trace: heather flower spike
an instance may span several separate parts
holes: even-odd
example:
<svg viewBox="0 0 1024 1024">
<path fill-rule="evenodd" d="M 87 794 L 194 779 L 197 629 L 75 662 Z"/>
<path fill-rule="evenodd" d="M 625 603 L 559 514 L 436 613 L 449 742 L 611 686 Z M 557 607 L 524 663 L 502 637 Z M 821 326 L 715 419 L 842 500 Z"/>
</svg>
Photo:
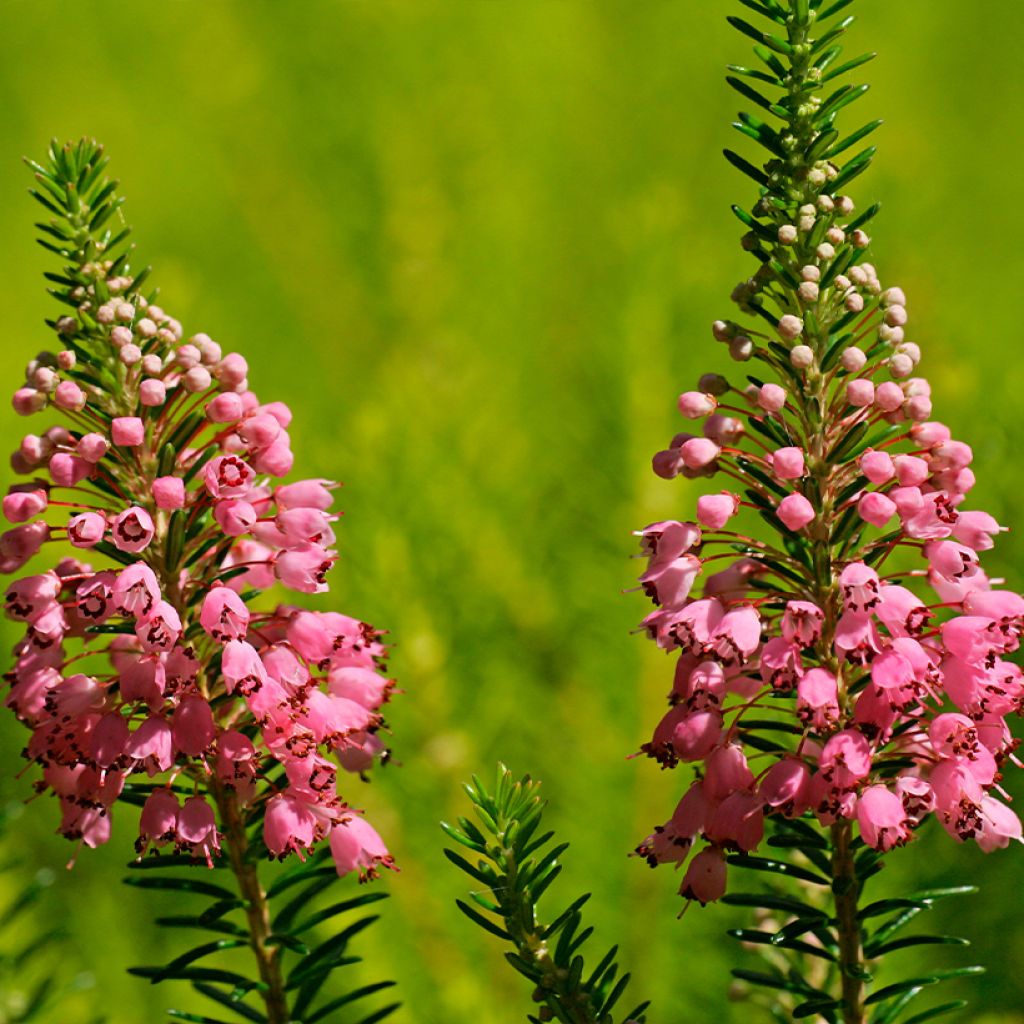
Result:
<svg viewBox="0 0 1024 1024">
<path fill-rule="evenodd" d="M 40 770 L 36 789 L 57 799 L 61 832 L 77 846 L 95 847 L 112 839 L 112 806 L 119 800 L 140 807 L 138 835 L 122 837 L 140 856 L 131 884 L 213 895 L 222 942 L 199 947 L 165 967 L 135 969 L 146 978 L 190 980 L 206 996 L 250 1018 L 280 1024 L 331 1011 L 315 1005 L 328 974 L 343 962 L 345 937 L 327 952 L 304 945 L 314 925 L 380 897 L 374 892 L 295 922 L 301 899 L 274 918 L 270 900 L 279 890 L 311 899 L 324 889 L 324 864 L 365 880 L 394 865 L 383 841 L 348 794 L 384 751 L 382 711 L 392 692 L 380 631 L 341 613 L 302 610 L 276 594 L 276 586 L 306 594 L 321 593 L 335 558 L 330 481 L 282 482 L 292 469 L 288 406 L 258 398 L 249 385 L 247 361 L 200 332 L 186 337 L 181 324 L 143 288 L 149 272 L 131 273 L 115 183 L 107 180 L 101 146 L 86 141 L 52 146 L 32 194 L 50 213 L 40 244 L 61 258 L 61 271 L 47 275 L 65 312 L 50 324 L 55 344 L 32 360 L 12 402 L 18 414 L 47 416 L 44 426 L 25 436 L 10 462 L 25 481 L 11 487 L 2 508 L 11 526 L 0 538 L 0 569 L 16 577 L 6 589 L 5 613 L 25 629 L 15 648 L 6 703 L 30 731 L 25 754 Z M 227 869 L 235 875 L 235 890 L 191 877 L 164 878 L 148 868 L 192 864 Z M 255 976 L 206 968 L 206 956 L 232 946 L 251 947 Z M 262 881 L 259 861 L 290 858 L 297 865 L 268 889 Z M 165 918 L 170 926 L 202 925 L 203 917 Z M 253 992 L 262 1010 L 238 1001 Z"/>
<path fill-rule="evenodd" d="M 747 230 L 741 243 L 759 265 L 733 292 L 737 313 L 713 324 L 713 334 L 745 368 L 743 380 L 707 375 L 678 401 L 690 427 L 653 458 L 657 475 L 707 481 L 711 489 L 697 500 L 695 522 L 661 522 L 639 532 L 650 566 L 640 579 L 657 607 L 644 621 L 645 633 L 675 661 L 668 709 L 642 750 L 664 768 L 693 765 L 676 807 L 637 848 L 650 863 L 677 867 L 683 899 L 704 904 L 721 899 L 763 911 L 763 929 L 738 932 L 739 939 L 771 948 L 767 973 L 736 972 L 740 979 L 769 986 L 777 1020 L 808 1017 L 847 1024 L 896 1022 L 923 988 L 959 972 L 945 971 L 881 988 L 873 981 L 881 955 L 906 943 L 892 938 L 914 915 L 948 892 L 909 894 L 892 903 L 865 904 L 865 884 L 889 852 L 912 841 L 932 821 L 955 841 L 994 851 L 1021 839 L 1021 823 L 999 781 L 1017 762 L 1007 721 L 1024 707 L 1024 681 L 1013 659 L 1024 622 L 1024 599 L 985 573 L 980 559 L 1004 527 L 972 503 L 972 451 L 933 416 L 931 389 L 922 375 L 903 289 L 871 264 L 867 227 L 879 208 L 857 209 L 847 186 L 869 166 L 875 148 L 855 149 L 879 121 L 843 136 L 836 116 L 867 90 L 839 80 L 869 57 L 842 62 L 837 41 L 853 18 L 836 19 L 852 0 L 743 0 L 763 21 L 728 20 L 755 42 L 759 68 L 732 67 L 728 83 L 761 111 L 741 114 L 734 127 L 768 152 L 763 168 L 728 150 L 725 156 L 759 187 L 753 209 L 733 208 Z M 734 867 L 772 873 L 802 888 L 795 894 L 734 893 Z"/>
</svg>

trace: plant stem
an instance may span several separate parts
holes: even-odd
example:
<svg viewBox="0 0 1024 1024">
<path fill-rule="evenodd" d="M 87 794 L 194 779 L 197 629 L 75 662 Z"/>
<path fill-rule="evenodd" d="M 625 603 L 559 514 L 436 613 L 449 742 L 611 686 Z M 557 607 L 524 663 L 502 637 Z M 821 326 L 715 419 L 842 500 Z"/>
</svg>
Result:
<svg viewBox="0 0 1024 1024">
<path fill-rule="evenodd" d="M 248 856 L 248 840 L 237 796 L 234 791 L 223 786 L 215 777 L 211 777 L 208 784 L 217 804 L 230 866 L 237 879 L 240 893 L 244 901 L 251 947 L 256 960 L 260 979 L 264 986 L 262 993 L 266 1009 L 268 1024 L 288 1024 L 291 1020 L 280 963 L 279 948 L 266 945 L 271 932 L 268 902 L 259 879 L 258 866 Z"/>
<path fill-rule="evenodd" d="M 839 945 L 839 964 L 842 1006 L 842 1017 L 844 1024 L 864 1024 L 865 1018 L 864 1006 L 863 955 L 860 924 L 858 918 L 858 902 L 860 887 L 857 879 L 852 848 L 852 823 L 844 819 L 832 826 L 833 856 L 832 860 L 834 901 Z"/>
</svg>

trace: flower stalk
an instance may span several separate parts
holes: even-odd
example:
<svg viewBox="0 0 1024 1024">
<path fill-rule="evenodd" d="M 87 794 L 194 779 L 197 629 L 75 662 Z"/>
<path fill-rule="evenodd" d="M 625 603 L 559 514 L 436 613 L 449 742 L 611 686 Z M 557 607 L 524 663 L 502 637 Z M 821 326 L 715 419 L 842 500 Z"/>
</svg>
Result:
<svg viewBox="0 0 1024 1024">
<path fill-rule="evenodd" d="M 832 852 L 832 886 L 838 943 L 838 967 L 840 979 L 843 1024 L 864 1024 L 864 979 L 867 973 L 864 965 L 859 916 L 859 898 L 860 888 L 857 878 L 852 846 L 853 840 L 853 829 L 850 822 L 844 821 L 831 826 Z"/>
<path fill-rule="evenodd" d="M 377 898 L 360 896 L 294 921 L 301 900 L 273 915 L 259 876 L 259 860 L 294 856 L 303 865 L 284 877 L 312 900 L 325 888 L 323 855 L 329 852 L 337 876 L 373 877 L 394 863 L 378 833 L 341 795 L 343 772 L 362 778 L 384 754 L 382 709 L 392 695 L 381 632 L 351 616 L 307 610 L 282 602 L 277 588 L 320 595 L 335 560 L 331 480 L 283 481 L 293 468 L 288 405 L 261 401 L 250 387 L 248 362 L 201 332 L 185 337 L 182 325 L 142 289 L 149 272 L 132 273 L 116 183 L 106 179 L 102 147 L 84 139 L 76 144 L 52 145 L 45 162 L 32 165 L 38 186 L 32 194 L 53 217 L 39 226 L 42 246 L 62 259 L 61 270 L 46 275 L 64 314 L 48 323 L 60 347 L 33 358 L 12 401 L 19 415 L 52 414 L 58 421 L 22 439 L 11 465 L 25 480 L 10 487 L 1 508 L 12 527 L 0 536 L 0 572 L 18 575 L 29 562 L 53 554 L 48 565 L 15 579 L 5 591 L 5 613 L 25 628 L 14 654 L 7 704 L 32 733 L 24 753 L 41 769 L 37 789 L 56 797 L 63 835 L 92 848 L 111 839 L 111 808 L 118 799 L 141 807 L 132 885 L 204 895 L 218 901 L 204 914 L 166 918 L 167 926 L 212 930 L 229 937 L 202 944 L 163 967 L 132 969 L 150 980 L 184 979 L 213 1001 L 270 1024 L 323 1019 L 338 1003 L 315 1006 L 328 975 L 344 963 L 349 930 L 312 949 L 298 934 Z M 255 978 L 206 965 L 207 956 L 246 944 L 254 954 Z M 161 877 L 153 868 L 230 867 L 236 890 L 190 877 Z M 258 991 L 266 1014 L 238 999 Z M 285 975 L 284 954 L 298 958 Z"/>
<path fill-rule="evenodd" d="M 876 120 L 843 137 L 835 119 L 868 89 L 835 81 L 874 55 L 839 63 L 850 0 L 742 0 L 761 20 L 729 19 L 754 45 L 761 68 L 731 66 L 728 84 L 773 120 L 741 112 L 733 127 L 769 154 L 761 168 L 729 149 L 726 158 L 759 187 L 752 209 L 733 208 L 747 230 L 741 243 L 759 266 L 732 291 L 738 319 L 715 321 L 712 334 L 747 371 L 745 383 L 708 373 L 679 398 L 679 411 L 700 427 L 677 434 L 652 462 L 659 477 L 710 480 L 721 473 L 740 493 L 724 490 L 699 496 L 693 521 L 662 520 L 638 532 L 649 563 L 639 582 L 657 607 L 642 623 L 652 641 L 677 658 L 668 710 L 642 750 L 666 769 L 692 763 L 698 771 L 673 812 L 636 850 L 652 864 L 686 865 L 679 893 L 706 905 L 726 894 L 729 865 L 780 875 L 832 891 L 830 913 L 813 897 L 787 900 L 766 893 L 732 894 L 741 905 L 788 914 L 776 931 L 738 933 L 744 941 L 790 952 L 794 968 L 766 976 L 737 975 L 778 992 L 776 1011 L 849 1024 L 896 1021 L 924 985 L 871 986 L 878 957 L 908 943 L 888 939 L 911 918 L 899 914 L 952 893 L 927 893 L 862 907 L 863 886 L 890 851 L 909 842 L 933 818 L 958 842 L 974 840 L 987 852 L 1021 839 L 1022 826 L 999 783 L 1005 770 L 1018 764 L 1006 719 L 1024 710 L 1024 676 L 1010 657 L 1024 631 L 1024 598 L 985 575 L 980 558 L 1003 529 L 990 514 L 970 506 L 972 450 L 932 416 L 931 388 L 917 373 L 923 351 L 912 339 L 906 293 L 897 285 L 884 286 L 868 257 L 872 241 L 864 228 L 878 212 L 877 204 L 860 213 L 844 187 L 870 166 L 875 147 L 848 153 L 880 124 Z M 794 861 L 752 856 L 764 844 L 791 851 Z M 753 515 L 778 538 L 769 544 L 742 540 L 756 535 Z M 809 958 L 833 965 L 826 978 L 803 963 Z M 958 974 L 934 972 L 927 984 Z"/>
<path fill-rule="evenodd" d="M 268 944 L 271 933 L 269 902 L 259 877 L 258 864 L 249 845 L 242 810 L 239 804 L 237 794 L 216 782 L 212 788 L 225 840 L 225 850 L 243 901 L 248 930 L 249 943 L 253 953 L 262 987 L 260 991 L 266 1010 L 267 1024 L 288 1024 L 291 1020 L 280 959 L 281 947 Z"/>
</svg>

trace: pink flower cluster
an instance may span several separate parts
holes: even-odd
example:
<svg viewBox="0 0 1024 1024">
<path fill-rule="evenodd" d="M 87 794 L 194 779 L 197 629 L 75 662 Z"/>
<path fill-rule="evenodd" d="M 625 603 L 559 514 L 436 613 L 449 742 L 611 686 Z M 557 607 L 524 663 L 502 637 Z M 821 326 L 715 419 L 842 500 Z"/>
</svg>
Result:
<svg viewBox="0 0 1024 1024">
<path fill-rule="evenodd" d="M 864 314 L 843 350 L 831 356 L 804 336 L 803 318 L 782 316 L 774 340 L 720 321 L 713 330 L 741 362 L 757 354 L 783 381 L 733 389 L 723 376 L 708 375 L 678 402 L 683 415 L 702 422 L 701 434 L 680 434 L 653 462 L 660 477 L 728 477 L 741 493 L 722 491 L 698 498 L 695 522 L 658 522 L 639 533 L 648 563 L 640 584 L 658 607 L 642 623 L 648 636 L 677 659 L 669 708 L 642 751 L 666 768 L 692 763 L 698 771 L 673 814 L 637 848 L 651 863 L 687 864 L 681 895 L 706 904 L 726 891 L 726 852 L 756 850 L 763 840 L 766 816 L 813 816 L 822 826 L 854 821 L 865 843 L 882 852 L 907 842 L 929 814 L 957 841 L 972 839 L 987 852 L 1021 838 L 1021 822 L 1000 797 L 1001 772 L 1016 757 L 1006 717 L 1024 709 L 1024 678 L 1011 657 L 1024 630 L 1024 599 L 987 577 L 979 561 L 1002 528 L 990 514 L 963 508 L 974 481 L 971 449 L 931 417 L 928 382 L 910 375 L 921 353 L 903 338 L 906 301 L 900 288 L 883 291 L 871 266 L 863 263 L 825 289 L 806 290 L 822 321 L 830 308 Z M 744 522 L 758 515 L 779 534 L 778 543 L 757 540 Z M 827 252 L 801 274 L 805 282 L 818 282 L 835 252 Z"/>
<path fill-rule="evenodd" d="M 94 847 L 110 838 L 112 805 L 126 789 L 143 795 L 138 852 L 169 845 L 209 862 L 219 849 L 218 813 L 226 797 L 263 813 L 265 848 L 274 857 L 298 854 L 328 838 L 339 871 L 369 876 L 393 862 L 378 834 L 337 792 L 337 768 L 361 774 L 383 753 L 381 709 L 392 691 L 379 632 L 354 618 L 282 605 L 257 611 L 253 601 L 275 583 L 309 595 L 327 590 L 325 577 L 335 560 L 331 483 L 321 480 L 274 484 L 291 470 L 290 410 L 280 402 L 261 403 L 248 387 L 246 361 L 200 333 L 183 343 L 181 326 L 154 304 L 116 297 L 129 279 L 109 279 L 115 297 L 56 323 L 69 348 L 34 359 L 13 402 L 19 414 L 58 409 L 66 422 L 24 438 L 11 463 L 31 481 L 10 488 L 2 513 L 14 526 L 0 537 L 0 570 L 15 574 L 46 548 L 58 551 L 56 566 L 16 579 L 6 590 L 5 613 L 26 628 L 16 647 L 6 703 L 32 731 L 25 754 L 43 769 L 39 788 L 59 797 L 63 835 Z"/>
</svg>

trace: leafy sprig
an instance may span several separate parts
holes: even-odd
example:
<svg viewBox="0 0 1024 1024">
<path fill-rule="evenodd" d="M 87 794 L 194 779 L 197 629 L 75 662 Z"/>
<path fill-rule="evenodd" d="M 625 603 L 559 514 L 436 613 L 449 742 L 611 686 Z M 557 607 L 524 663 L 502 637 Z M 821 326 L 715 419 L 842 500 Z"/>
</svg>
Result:
<svg viewBox="0 0 1024 1024">
<path fill-rule="evenodd" d="M 447 848 L 446 857 L 472 879 L 475 887 L 467 894 L 474 905 L 457 899 L 457 907 L 478 926 L 514 948 L 505 954 L 508 962 L 534 986 L 533 1000 L 543 1006 L 527 1019 L 535 1024 L 556 1020 L 565 1024 L 613 1024 L 617 1019 L 629 1024 L 644 1024 L 647 1001 L 623 1016 L 613 1015 L 627 989 L 631 975 L 621 973 L 616 959 L 618 948 L 614 946 L 589 970 L 581 950 L 594 931 L 583 924 L 582 910 L 591 894 L 580 895 L 545 924 L 536 905 L 561 872 L 560 858 L 569 844 L 554 842 L 554 832 L 542 830 L 544 803 L 538 794 L 540 784 L 527 776 L 516 782 L 506 767 L 499 766 L 496 784 L 490 793 L 476 777 L 465 788 L 479 824 L 460 816 L 457 826 L 441 824 L 448 836 L 473 855 L 469 860 L 463 853 Z"/>
<path fill-rule="evenodd" d="M 843 1000 L 835 994 L 842 988 L 840 920 L 834 901 L 843 885 L 835 876 L 836 845 L 815 831 L 809 821 L 773 819 L 773 833 L 768 840 L 772 856 L 730 855 L 730 866 L 755 872 L 763 884 L 760 888 L 727 893 L 721 902 L 751 910 L 756 914 L 756 927 L 733 929 L 726 933 L 760 958 L 759 969 L 738 968 L 731 971 L 751 1000 L 764 1007 L 770 1018 L 780 1022 L 810 1018 L 836 1024 L 843 1019 Z M 967 1005 L 961 999 L 939 1003 L 906 1018 L 919 996 L 944 982 L 984 972 L 980 965 L 937 970 L 871 989 L 885 958 L 902 950 L 922 946 L 967 946 L 968 940 L 958 936 L 924 933 L 904 934 L 905 930 L 940 901 L 978 891 L 972 886 L 933 889 L 864 902 L 866 882 L 881 870 L 882 855 L 855 838 L 851 843 L 856 937 L 863 956 L 855 977 L 869 988 L 862 1004 L 868 1024 L 895 1024 L 927 1021 Z"/>
<path fill-rule="evenodd" d="M 352 950 L 353 940 L 379 918 L 362 912 L 387 895 L 373 890 L 328 903 L 324 899 L 341 883 L 325 846 L 302 863 L 280 874 L 265 892 L 270 928 L 263 946 L 277 951 L 292 1024 L 314 1024 L 335 1019 L 332 1015 L 344 1007 L 352 1024 L 376 1024 L 390 1016 L 400 1004 L 375 1005 L 371 997 L 394 986 L 394 981 L 382 981 L 334 993 L 324 987 L 336 970 L 361 962 Z M 201 941 L 163 965 L 130 968 L 128 972 L 151 982 L 182 981 L 229 1013 L 233 1021 L 267 1022 L 267 1014 L 249 998 L 263 993 L 264 983 L 221 963 L 220 954 L 251 946 L 253 939 L 246 922 L 247 902 L 234 882 L 226 855 L 213 860 L 213 870 L 197 877 L 191 857 L 180 855 L 157 855 L 131 863 L 125 883 L 139 889 L 178 893 L 182 899 L 181 912 L 155 919 L 159 928 L 201 936 Z M 168 1011 L 170 1018 L 204 1024 L 232 1024 L 225 1020 L 174 1008 Z"/>
</svg>

